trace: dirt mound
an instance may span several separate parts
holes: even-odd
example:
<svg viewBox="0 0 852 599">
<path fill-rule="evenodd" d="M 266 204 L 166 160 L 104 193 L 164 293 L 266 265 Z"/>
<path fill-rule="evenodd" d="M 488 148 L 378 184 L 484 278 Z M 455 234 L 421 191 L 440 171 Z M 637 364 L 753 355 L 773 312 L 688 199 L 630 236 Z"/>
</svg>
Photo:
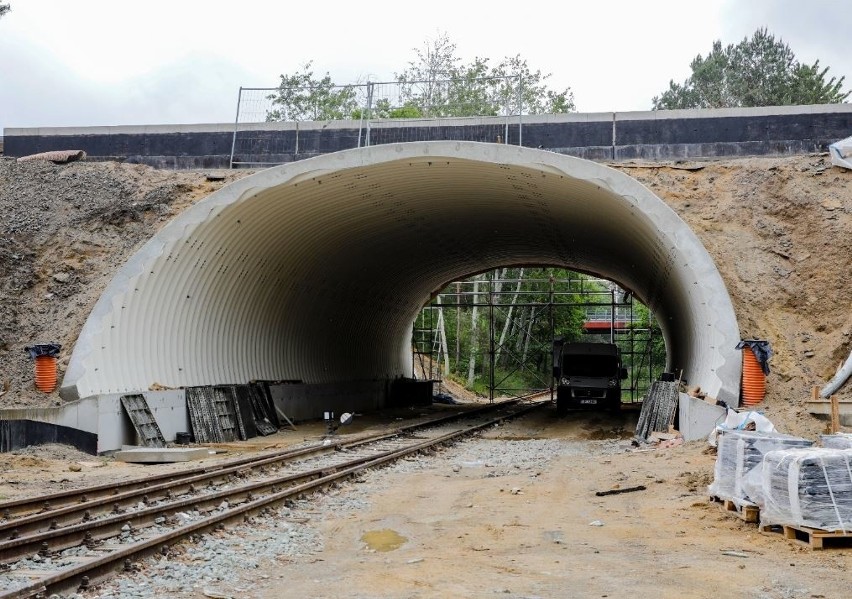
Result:
<svg viewBox="0 0 852 599">
<path fill-rule="evenodd" d="M 852 242 L 848 232 L 852 223 L 852 172 L 832 166 L 827 155 L 766 158 L 754 158 L 652 167 L 621 166 L 622 171 L 638 179 L 668 203 L 692 228 L 715 260 L 734 303 L 742 337 L 769 339 L 775 351 L 767 384 L 767 415 L 786 430 L 811 433 L 823 427 L 808 415 L 803 407 L 812 386 L 827 382 L 852 348 L 852 313 L 849 309 L 849 270 Z"/>
<path fill-rule="evenodd" d="M 847 273 L 852 251 L 852 239 L 846 234 L 852 223 L 852 173 L 831 166 L 826 156 L 767 157 L 680 164 L 619 164 L 614 166 L 642 182 L 662 198 L 693 228 L 717 263 L 734 302 L 743 337 L 768 338 L 776 351 L 768 384 L 767 414 L 786 430 L 810 433 L 822 427 L 803 410 L 811 386 L 827 380 L 852 347 L 852 314 L 849 310 Z M 60 378 L 82 324 L 116 270 L 173 215 L 248 171 L 228 173 L 225 181 L 209 182 L 205 173 L 161 171 L 138 165 L 80 162 L 64 165 L 1 159 L 0 166 L 0 342 L 0 387 L 8 380 L 10 390 L 0 398 L 0 407 L 44 405 L 60 401 L 56 393 L 43 395 L 32 384 L 32 365 L 22 348 L 35 342 L 61 342 Z"/>
<path fill-rule="evenodd" d="M 226 181 L 209 182 L 205 173 L 159 171 L 140 165 L 77 162 L 60 166 L 44 161 L 16 162 L 12 159 L 0 159 L 0 323 L 0 389 L 9 388 L 0 400 L 0 407 L 44 405 L 60 401 L 57 393 L 45 395 L 33 388 L 32 364 L 24 351 L 25 346 L 40 342 L 59 342 L 63 347 L 59 367 L 60 380 L 77 336 L 91 309 L 119 266 L 124 262 L 175 214 L 239 175 L 229 174 Z"/>
</svg>

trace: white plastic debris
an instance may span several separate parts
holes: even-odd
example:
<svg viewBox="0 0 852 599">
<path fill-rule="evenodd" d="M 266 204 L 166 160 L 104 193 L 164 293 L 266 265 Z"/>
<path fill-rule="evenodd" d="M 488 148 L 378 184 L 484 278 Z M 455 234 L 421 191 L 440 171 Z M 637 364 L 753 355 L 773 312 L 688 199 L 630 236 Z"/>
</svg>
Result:
<svg viewBox="0 0 852 599">
<path fill-rule="evenodd" d="M 849 137 L 829 145 L 829 152 L 832 164 L 847 169 L 852 169 L 852 137 Z"/>
<path fill-rule="evenodd" d="M 772 422 L 760 413 L 755 411 L 747 411 L 741 412 L 728 408 L 725 420 L 721 424 L 717 425 L 708 437 L 708 442 L 711 446 L 716 447 L 718 434 L 724 430 L 750 430 L 754 432 L 762 432 L 766 433 L 777 432 Z"/>
</svg>

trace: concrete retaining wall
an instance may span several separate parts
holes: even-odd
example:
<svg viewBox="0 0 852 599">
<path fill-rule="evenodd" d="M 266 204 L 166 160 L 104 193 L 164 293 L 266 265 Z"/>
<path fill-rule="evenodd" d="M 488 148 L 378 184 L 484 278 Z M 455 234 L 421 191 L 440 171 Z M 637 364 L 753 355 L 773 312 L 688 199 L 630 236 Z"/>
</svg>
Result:
<svg viewBox="0 0 852 599">
<path fill-rule="evenodd" d="M 8 409 L 0 410 L 0 451 L 9 451 L 30 445 L 55 442 L 70 444 L 87 453 L 103 453 L 119 450 L 124 445 L 133 445 L 138 443 L 136 432 L 122 408 L 120 400 L 123 393 L 96 395 L 57 407 Z M 378 380 L 326 385 L 289 384 L 270 385 L 273 398 L 291 420 L 299 421 L 321 419 L 324 411 L 345 412 L 368 412 L 384 406 L 388 397 L 389 381 Z M 174 442 L 177 432 L 187 432 L 191 430 L 184 389 L 142 392 L 166 442 Z"/>
<path fill-rule="evenodd" d="M 125 394 L 116 393 L 92 396 L 57 407 L 8 409 L 0 410 L 0 421 L 30 421 L 49 424 L 89 433 L 96 440 L 93 447 L 89 437 L 82 435 L 77 443 L 73 437 L 62 441 L 73 445 L 82 451 L 102 453 L 119 449 L 124 445 L 137 443 L 136 434 L 120 403 L 120 397 Z M 167 390 L 163 391 L 147 391 L 143 393 L 166 441 L 174 441 L 176 433 L 190 430 L 184 390 Z M 38 444 L 40 434 L 28 435 L 29 444 Z"/>
<path fill-rule="evenodd" d="M 375 381 L 359 381 L 347 383 L 270 385 L 270 391 L 274 402 L 290 419 L 295 421 L 321 419 L 324 412 L 329 411 L 339 415 L 345 412 L 367 412 L 376 410 L 385 405 L 388 393 L 388 382 L 383 380 Z"/>
<path fill-rule="evenodd" d="M 520 127 L 523 146 L 544 149 L 593 160 L 668 160 L 778 154 L 792 154 L 827 151 L 827 145 L 852 133 L 852 104 L 707 110 L 689 110 L 525 116 Z M 5 154 L 16 157 L 58 149 L 84 149 L 91 159 L 117 159 L 164 168 L 228 168 L 234 135 L 234 124 L 203 124 L 197 125 L 97 127 L 79 128 L 5 128 Z M 328 122 L 240 124 L 234 161 L 256 163 L 284 163 L 359 146 L 366 137 L 366 129 L 358 121 L 332 121 Z M 404 120 L 384 121 L 373 126 L 369 132 L 372 146 L 404 140 L 462 140 L 518 144 L 519 123 L 498 116 L 434 121 Z"/>
</svg>

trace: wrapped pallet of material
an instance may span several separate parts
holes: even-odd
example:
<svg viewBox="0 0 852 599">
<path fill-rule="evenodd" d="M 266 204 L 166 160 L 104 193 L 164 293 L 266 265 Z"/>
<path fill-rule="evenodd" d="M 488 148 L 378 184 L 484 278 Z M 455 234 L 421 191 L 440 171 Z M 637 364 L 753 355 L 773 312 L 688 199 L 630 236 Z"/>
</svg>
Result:
<svg viewBox="0 0 852 599">
<path fill-rule="evenodd" d="M 708 489 L 711 496 L 733 501 L 736 505 L 759 504 L 761 490 L 759 468 L 765 454 L 770 451 L 796 447 L 811 447 L 813 442 L 802 438 L 774 432 L 762 432 L 735 430 L 723 430 L 719 434 L 717 458 L 714 471 L 714 480 Z"/>
<path fill-rule="evenodd" d="M 806 527 L 822 530 L 848 532 L 852 531 L 852 449 L 809 448 L 772 451 L 765 454 L 761 480 L 764 503 L 761 509 L 761 525 L 784 525 Z"/>
<path fill-rule="evenodd" d="M 820 436 L 820 439 L 822 447 L 834 449 L 852 449 L 852 434 L 848 433 L 838 433 L 829 435 L 825 434 Z"/>
</svg>

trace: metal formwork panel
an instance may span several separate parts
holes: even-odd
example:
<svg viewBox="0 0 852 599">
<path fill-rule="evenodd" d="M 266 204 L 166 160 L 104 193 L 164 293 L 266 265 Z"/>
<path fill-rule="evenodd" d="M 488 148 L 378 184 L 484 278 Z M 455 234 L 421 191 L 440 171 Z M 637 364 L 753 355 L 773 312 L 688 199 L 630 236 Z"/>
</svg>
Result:
<svg viewBox="0 0 852 599">
<path fill-rule="evenodd" d="M 244 439 L 252 438 L 257 436 L 257 429 L 255 422 L 252 404 L 251 389 L 249 385 L 235 385 L 234 390 L 236 408 L 236 412 L 241 438 Z"/>
<path fill-rule="evenodd" d="M 166 447 L 166 442 L 158 425 L 150 409 L 144 396 L 139 394 L 121 396 L 120 400 L 122 405 L 129 417 L 143 446 L 148 447 Z"/>
<path fill-rule="evenodd" d="M 195 441 L 199 443 L 215 443 L 224 441 L 217 416 L 214 410 L 214 391 L 212 387 L 188 387 L 186 391 L 186 398 L 190 421 Z"/>
<path fill-rule="evenodd" d="M 250 394 L 255 426 L 258 433 L 263 436 L 267 436 L 276 433 L 278 429 L 277 424 L 278 422 L 277 415 L 275 414 L 268 383 L 263 381 L 255 382 L 250 385 Z"/>
<path fill-rule="evenodd" d="M 240 437 L 235 394 L 232 386 L 217 386 L 213 388 L 213 406 L 223 441 L 229 442 L 239 440 Z"/>
</svg>

